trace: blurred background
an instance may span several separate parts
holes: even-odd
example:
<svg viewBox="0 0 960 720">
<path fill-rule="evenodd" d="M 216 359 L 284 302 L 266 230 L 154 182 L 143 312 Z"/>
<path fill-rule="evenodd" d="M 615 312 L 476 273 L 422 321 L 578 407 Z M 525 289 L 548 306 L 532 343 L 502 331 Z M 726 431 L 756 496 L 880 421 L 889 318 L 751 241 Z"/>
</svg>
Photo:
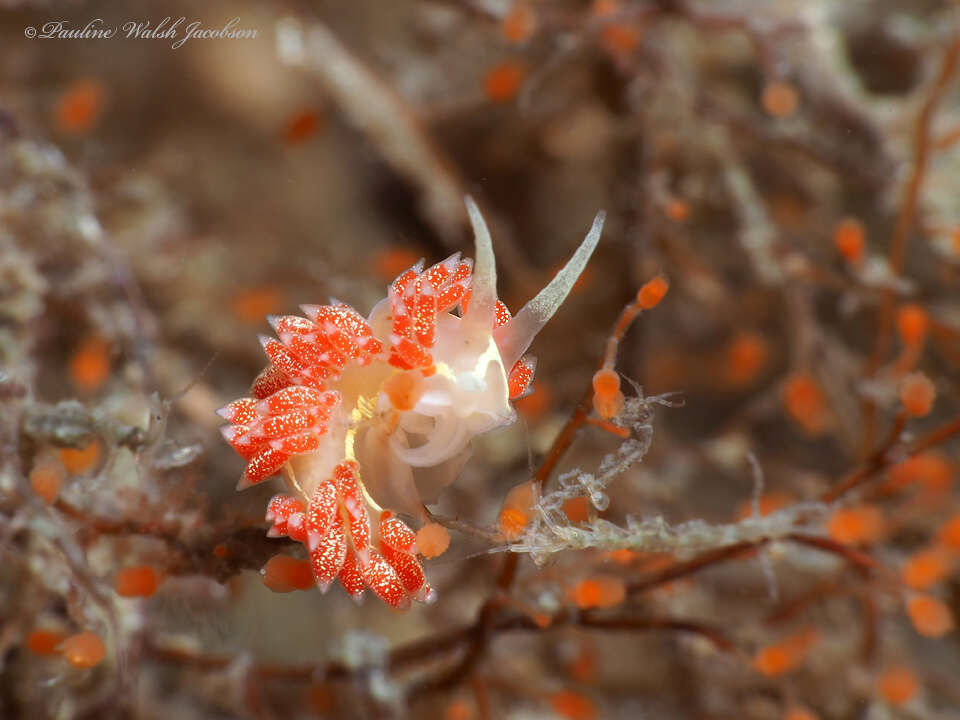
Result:
<svg viewBox="0 0 960 720">
<path fill-rule="evenodd" d="M 949 0 L 592 0 L 444 0 L 323 2 L 8 2 L 0 10 L 0 434 L 0 716 L 7 718 L 206 717 L 681 718 L 960 718 L 960 653 L 952 620 L 960 605 L 956 422 L 960 373 L 960 91 L 956 80 L 958 8 Z M 493 232 L 501 297 L 514 312 L 543 286 L 577 246 L 599 208 L 609 213 L 600 247 L 573 293 L 536 342 L 535 393 L 519 402 L 520 423 L 476 440 L 473 459 L 434 511 L 457 522 L 448 552 L 425 565 L 440 600 L 400 615 L 373 601 L 357 608 L 341 590 L 272 593 L 257 570 L 275 553 L 299 549 L 264 537 L 263 509 L 277 486 L 233 492 L 244 463 L 220 437 L 216 408 L 245 393 L 265 361 L 256 335 L 271 332 L 264 318 L 337 297 L 367 314 L 397 275 L 423 257 L 430 264 L 472 247 L 463 195 L 475 196 Z M 646 396 L 675 392 L 672 407 L 655 406 L 650 453 L 609 487 L 610 508 L 566 512 L 573 527 L 660 517 L 668 524 L 703 521 L 705 540 L 559 551 L 544 566 L 507 550 L 497 518 L 509 489 L 529 480 L 586 391 L 618 312 L 657 274 L 670 281 L 666 298 L 639 318 L 620 346 L 616 369 Z M 558 467 L 591 470 L 625 441 L 614 431 L 585 426 Z M 667 578 L 659 572 L 744 541 L 736 560 Z M 795 521 L 831 545 L 826 551 L 782 541 Z M 97 22 L 112 38 L 41 38 Z M 177 38 L 130 37 L 130 23 L 177 29 Z M 787 519 L 747 534 L 741 522 L 776 511 Z M 607 629 L 581 627 L 596 609 L 619 613 Z M 194 23 L 221 36 L 183 38 Z M 614 602 L 583 595 L 612 586 Z M 855 493 L 829 493 L 854 476 Z M 504 563 L 521 558 L 504 589 Z"/>
</svg>

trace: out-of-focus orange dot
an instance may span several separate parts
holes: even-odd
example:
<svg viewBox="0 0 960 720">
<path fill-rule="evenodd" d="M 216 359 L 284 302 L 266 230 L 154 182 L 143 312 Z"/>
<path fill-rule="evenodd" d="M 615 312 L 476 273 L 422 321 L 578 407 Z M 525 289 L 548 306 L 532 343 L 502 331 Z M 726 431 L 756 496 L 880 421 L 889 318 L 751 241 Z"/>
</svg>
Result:
<svg viewBox="0 0 960 720">
<path fill-rule="evenodd" d="M 724 358 L 723 375 L 727 384 L 736 387 L 741 387 L 750 383 L 754 380 L 766 364 L 769 352 L 766 340 L 761 336 L 752 332 L 745 331 L 739 333 L 730 340 L 724 351 Z"/>
<path fill-rule="evenodd" d="M 224 559 L 229 556 L 229 551 L 225 543 L 218 543 L 213 549 L 213 553 L 217 558 Z"/>
<path fill-rule="evenodd" d="M 80 449 L 70 448 L 60 448 L 57 452 L 60 460 L 70 475 L 78 475 L 87 473 L 94 469 L 100 462 L 102 451 L 101 442 L 95 437 L 87 445 Z"/>
<path fill-rule="evenodd" d="M 622 579 L 613 576 L 597 575 L 577 583 L 571 590 L 570 595 L 571 600 L 581 609 L 613 607 L 623 602 L 626 595 L 626 588 Z"/>
<path fill-rule="evenodd" d="M 458 698 L 451 701 L 444 710 L 444 720 L 473 720 L 474 714 L 472 705 L 462 698 Z"/>
<path fill-rule="evenodd" d="M 919 304 L 906 304 L 899 308 L 896 315 L 896 325 L 898 333 L 903 344 L 909 347 L 917 347 L 923 344 L 927 336 L 929 325 L 929 318 L 925 310 Z"/>
<path fill-rule="evenodd" d="M 149 566 L 135 566 L 119 570 L 114 577 L 114 588 L 116 593 L 123 597 L 149 597 L 156 593 L 160 579 L 156 570 Z"/>
<path fill-rule="evenodd" d="M 668 218 L 678 223 L 686 221 L 690 215 L 690 205 L 684 200 L 679 198 L 673 197 L 668 200 L 664 206 L 664 211 Z"/>
<path fill-rule="evenodd" d="M 768 677 L 775 677 L 792 671 L 800 666 L 819 637 L 815 630 L 806 629 L 779 642 L 765 647 L 758 650 L 754 657 L 753 666 L 758 672 Z"/>
<path fill-rule="evenodd" d="M 625 549 L 614 550 L 605 554 L 605 558 L 615 563 L 616 564 L 624 566 L 632 564 L 637 557 L 637 553 L 631 550 L 623 548 Z"/>
<path fill-rule="evenodd" d="M 637 298 L 637 302 L 640 308 L 644 310 L 648 310 L 658 305 L 666 294 L 669 288 L 669 282 L 662 276 L 656 276 L 643 285 L 638 292 Z"/>
<path fill-rule="evenodd" d="M 908 414 L 914 417 L 922 417 L 928 415 L 932 408 L 936 397 L 936 390 L 931 380 L 921 372 L 908 374 L 901 382 L 899 392 L 901 403 Z"/>
<path fill-rule="evenodd" d="M 501 25 L 501 32 L 505 39 L 513 43 L 524 43 L 532 36 L 536 29 L 537 19 L 534 13 L 525 0 L 516 0 L 510 10 L 503 19 Z"/>
<path fill-rule="evenodd" d="M 781 80 L 776 80 L 767 84 L 763 90 L 761 100 L 764 110 L 773 117 L 784 118 L 791 116 L 796 112 L 799 105 L 799 94 L 795 86 L 788 82 Z"/>
<path fill-rule="evenodd" d="M 954 253 L 960 255 L 960 227 L 951 233 L 952 245 Z"/>
<path fill-rule="evenodd" d="M 562 505 L 562 509 L 570 523 L 578 523 L 585 522 L 589 517 L 589 500 L 585 497 L 577 497 L 566 500 Z"/>
<path fill-rule="evenodd" d="M 68 637 L 59 645 L 59 653 L 72 665 L 79 668 L 87 668 L 94 667 L 102 661 L 106 652 L 104 644 L 100 637 L 92 632 L 84 632 Z"/>
<path fill-rule="evenodd" d="M 638 46 L 642 36 L 640 28 L 634 25 L 626 23 L 611 22 L 603 27 L 600 33 L 600 44 L 607 53 L 616 59 L 623 59 L 629 56 Z"/>
<path fill-rule="evenodd" d="M 866 544 L 876 541 L 882 536 L 885 524 L 882 511 L 872 506 L 861 506 L 857 507 L 839 509 L 833 513 L 827 524 L 827 532 L 832 539 L 845 544 Z"/>
<path fill-rule="evenodd" d="M 785 711 L 784 720 L 819 720 L 818 716 L 811 710 L 805 707 L 797 705 L 792 705 Z"/>
<path fill-rule="evenodd" d="M 537 381 L 534 392 L 519 399 L 514 401 L 514 405 L 518 412 L 529 420 L 536 420 L 543 416 L 550 408 L 553 400 L 551 392 L 546 382 Z"/>
<path fill-rule="evenodd" d="M 282 292 L 273 287 L 264 286 L 240 291 L 231 299 L 230 304 L 231 311 L 238 320 L 249 325 L 258 325 L 262 323 L 267 315 L 280 313 L 284 305 L 284 297 Z"/>
<path fill-rule="evenodd" d="M 29 475 L 29 481 L 34 492 L 48 504 L 55 503 L 66 476 L 66 470 L 62 463 L 56 458 L 42 459 L 34 466 Z"/>
<path fill-rule="evenodd" d="M 813 436 L 821 434 L 827 427 L 829 418 L 826 401 L 816 381 L 808 372 L 796 372 L 787 379 L 783 387 L 783 400 L 788 416 L 806 433 Z"/>
<path fill-rule="evenodd" d="M 794 501 L 794 496 L 784 491 L 776 490 L 767 493 L 760 497 L 757 508 L 761 517 L 766 516 L 789 505 Z M 742 503 L 739 507 L 737 513 L 738 520 L 753 516 L 754 512 L 754 503 L 751 499 Z"/>
<path fill-rule="evenodd" d="M 93 79 L 81 79 L 72 83 L 60 96 L 54 110 L 54 122 L 57 128 L 65 134 L 76 135 L 87 133 L 94 128 L 100 118 L 105 92 L 104 86 L 100 81 Z"/>
<path fill-rule="evenodd" d="M 835 226 L 833 237 L 834 246 L 847 262 L 854 264 L 859 264 L 863 258 L 865 243 L 865 231 L 861 222 L 855 218 L 844 218 Z"/>
<path fill-rule="evenodd" d="M 94 336 L 83 340 L 71 356 L 70 363 L 70 377 L 75 387 L 81 392 L 92 393 L 99 389 L 109 377 L 111 369 L 110 353 L 111 344 L 102 337 Z"/>
<path fill-rule="evenodd" d="M 573 678 L 579 682 L 584 683 L 589 683 L 595 678 L 597 661 L 595 652 L 588 646 L 584 645 L 579 651 L 573 661 L 568 667 L 568 671 Z"/>
<path fill-rule="evenodd" d="M 880 696 L 888 703 L 895 706 L 903 705 L 913 698 L 919 690 L 919 684 L 914 674 L 909 668 L 902 666 L 894 666 L 883 671 L 879 677 L 877 685 Z"/>
<path fill-rule="evenodd" d="M 591 6 L 590 13 L 595 17 L 608 17 L 618 12 L 621 8 L 619 0 L 594 0 Z"/>
<path fill-rule="evenodd" d="M 488 70 L 484 77 L 483 86 L 485 97 L 494 102 L 503 103 L 512 100 L 518 92 L 526 76 L 527 70 L 525 65 L 518 61 L 509 61 L 497 65 Z"/>
<path fill-rule="evenodd" d="M 940 637 L 952 631 L 955 625 L 954 620 L 949 610 L 943 602 L 936 598 L 928 595 L 916 595 L 908 599 L 906 606 L 906 610 L 912 624 L 919 634 L 929 637 Z"/>
<path fill-rule="evenodd" d="M 939 530 L 937 536 L 937 542 L 946 549 L 951 551 L 960 552 L 960 513 L 957 513 L 948 520 Z"/>
<path fill-rule="evenodd" d="M 262 579 L 265 586 L 276 593 L 287 593 L 296 590 L 306 590 L 311 588 L 314 584 L 312 569 L 310 562 L 285 555 L 279 554 L 270 558 L 267 563 L 261 570 Z"/>
<path fill-rule="evenodd" d="M 920 484 L 926 492 L 933 494 L 941 494 L 950 490 L 952 484 L 953 470 L 949 461 L 941 452 L 935 450 L 921 453 L 894 466 L 890 470 L 888 475 L 889 479 L 886 488 L 890 490 L 897 490 L 913 484 Z"/>
<path fill-rule="evenodd" d="M 419 261 L 420 255 L 408 248 L 402 247 L 389 247 L 376 252 L 373 257 L 373 267 L 377 274 L 385 280 L 392 281 Z"/>
<path fill-rule="evenodd" d="M 450 535 L 446 528 L 437 523 L 427 523 L 417 531 L 416 537 L 417 549 L 425 558 L 434 558 L 440 556 L 448 549 L 450 542 Z"/>
<path fill-rule="evenodd" d="M 948 555 L 942 550 L 935 548 L 929 548 L 920 551 L 909 557 L 901 568 L 901 578 L 906 585 L 916 590 L 926 589 L 942 581 L 950 573 L 950 560 Z"/>
<path fill-rule="evenodd" d="M 288 119 L 283 131 L 283 140 L 289 144 L 295 144 L 303 142 L 316 135 L 321 125 L 322 116 L 315 109 L 304 109 L 297 112 Z"/>
<path fill-rule="evenodd" d="M 30 652 L 36 655 L 51 655 L 57 653 L 57 647 L 66 636 L 64 633 L 50 630 L 38 629 L 30 632 L 27 636 L 25 642 L 26 646 Z"/>
<path fill-rule="evenodd" d="M 588 698 L 582 694 L 571 691 L 562 691 L 553 694 L 550 699 L 553 711 L 567 720 L 594 720 L 597 716 L 597 710 L 595 704 Z"/>
</svg>

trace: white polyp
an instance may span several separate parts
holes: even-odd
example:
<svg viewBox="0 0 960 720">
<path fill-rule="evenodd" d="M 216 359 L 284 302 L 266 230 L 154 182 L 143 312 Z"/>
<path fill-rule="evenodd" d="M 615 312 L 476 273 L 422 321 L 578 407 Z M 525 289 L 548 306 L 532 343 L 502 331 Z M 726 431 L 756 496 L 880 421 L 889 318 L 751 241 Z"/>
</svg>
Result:
<svg viewBox="0 0 960 720">
<path fill-rule="evenodd" d="M 523 356 L 537 334 L 551 318 L 567 296 L 586 266 L 599 241 L 605 219 L 605 211 L 600 211 L 596 215 L 590 230 L 583 241 L 568 262 L 542 290 L 532 299 L 507 323 L 493 332 L 505 367 L 510 368 Z"/>
</svg>

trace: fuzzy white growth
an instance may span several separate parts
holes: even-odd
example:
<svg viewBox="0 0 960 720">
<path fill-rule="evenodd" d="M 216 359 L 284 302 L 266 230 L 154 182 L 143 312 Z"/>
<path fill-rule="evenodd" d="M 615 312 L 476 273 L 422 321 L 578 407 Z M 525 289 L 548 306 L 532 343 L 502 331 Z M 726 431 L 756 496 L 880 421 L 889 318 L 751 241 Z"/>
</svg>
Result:
<svg viewBox="0 0 960 720">
<path fill-rule="evenodd" d="M 600 211 L 596 215 L 590 230 L 581 244 L 567 263 L 545 287 L 518 312 L 509 322 L 494 333 L 504 366 L 510 368 L 526 352 L 536 335 L 546 324 L 564 301 L 586 266 L 600 239 L 605 219 L 605 211 Z"/>
</svg>

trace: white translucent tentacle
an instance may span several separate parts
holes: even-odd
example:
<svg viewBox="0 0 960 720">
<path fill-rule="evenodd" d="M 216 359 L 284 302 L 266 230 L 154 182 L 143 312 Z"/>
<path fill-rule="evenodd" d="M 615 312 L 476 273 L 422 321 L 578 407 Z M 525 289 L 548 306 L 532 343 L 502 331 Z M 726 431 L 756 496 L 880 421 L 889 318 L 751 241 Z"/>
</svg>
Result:
<svg viewBox="0 0 960 720">
<path fill-rule="evenodd" d="M 492 328 L 497 298 L 496 283 L 496 268 L 493 248 L 490 233 L 477 205 L 470 196 L 465 196 L 465 203 L 475 236 L 476 258 L 472 279 L 472 287 L 469 308 L 463 320 L 473 326 L 486 329 Z"/>
<path fill-rule="evenodd" d="M 605 211 L 600 211 L 596 215 L 591 228 L 583 241 L 568 262 L 542 290 L 532 299 L 507 323 L 493 332 L 505 367 L 510 368 L 526 352 L 536 335 L 554 314 L 567 296 L 588 262 L 599 241 L 605 219 Z"/>
</svg>

